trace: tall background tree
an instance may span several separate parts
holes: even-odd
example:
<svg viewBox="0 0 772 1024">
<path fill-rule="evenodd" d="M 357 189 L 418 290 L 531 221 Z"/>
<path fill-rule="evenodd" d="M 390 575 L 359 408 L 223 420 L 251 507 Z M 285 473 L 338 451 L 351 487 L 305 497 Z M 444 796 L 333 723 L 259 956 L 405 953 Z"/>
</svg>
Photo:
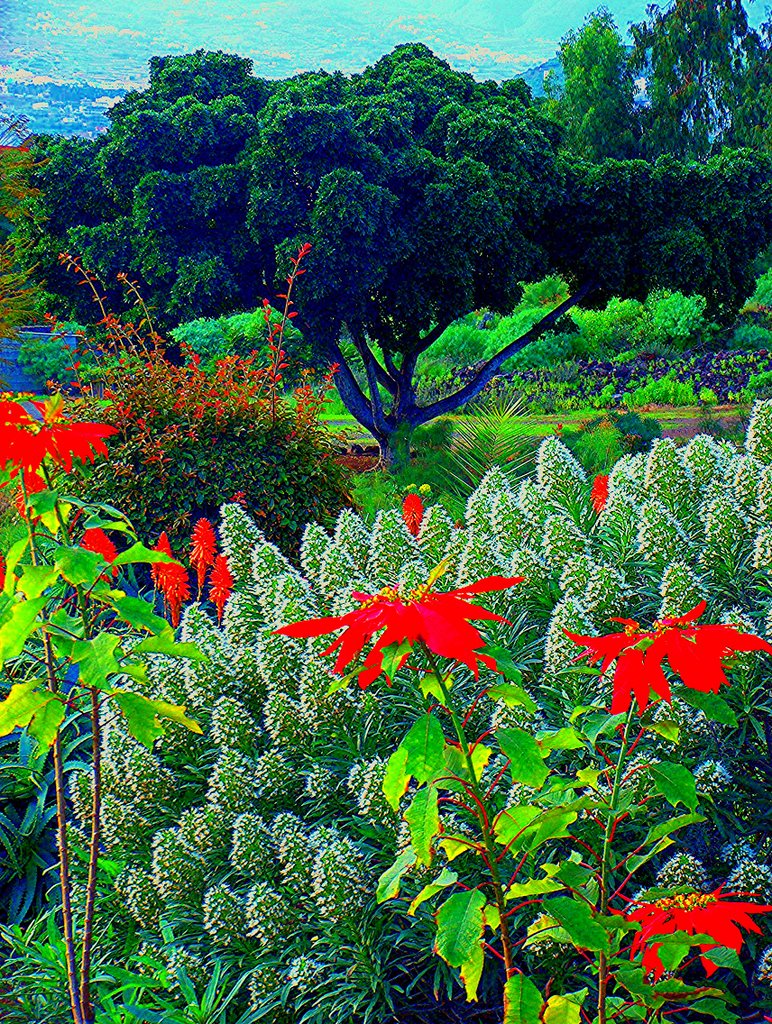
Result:
<svg viewBox="0 0 772 1024">
<path fill-rule="evenodd" d="M 575 154 L 591 161 L 597 161 L 607 158 L 625 159 L 636 155 L 636 138 L 637 120 L 634 105 L 635 84 L 629 52 L 609 11 L 602 7 L 589 15 L 580 29 L 569 32 L 562 41 L 558 54 L 563 74 L 563 85 L 550 87 L 553 114 L 566 126 L 566 143 Z"/>
<path fill-rule="evenodd" d="M 27 119 L 0 112 L 0 338 L 12 337 L 18 328 L 32 319 L 34 310 L 34 289 L 31 284 L 32 266 L 22 266 L 25 261 L 16 227 L 29 215 L 31 203 L 37 194 L 29 182 L 34 167 L 28 147 L 24 145 L 28 137 Z"/>
<path fill-rule="evenodd" d="M 768 47 L 763 36 L 750 28 L 743 0 L 676 0 L 665 9 L 653 3 L 647 8 L 648 20 L 630 27 L 635 45 L 634 62 L 639 71 L 646 76 L 649 105 L 644 118 L 644 153 L 651 157 L 666 154 L 688 159 L 704 159 L 727 143 L 748 141 L 753 133 L 735 128 L 762 114 L 747 87 L 768 57 Z M 756 108 L 756 115 L 745 107 L 749 104 Z"/>
</svg>

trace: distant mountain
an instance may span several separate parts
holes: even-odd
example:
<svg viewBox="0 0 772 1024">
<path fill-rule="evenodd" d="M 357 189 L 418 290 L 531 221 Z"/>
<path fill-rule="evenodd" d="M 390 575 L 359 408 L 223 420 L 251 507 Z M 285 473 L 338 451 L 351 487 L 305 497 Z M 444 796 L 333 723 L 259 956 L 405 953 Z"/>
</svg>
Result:
<svg viewBox="0 0 772 1024">
<path fill-rule="evenodd" d="M 563 80 L 563 75 L 560 61 L 556 55 L 549 60 L 525 71 L 520 75 L 529 86 L 534 97 L 540 97 L 545 95 L 544 81 L 547 75 L 554 75 L 556 83 L 562 84 Z"/>
</svg>

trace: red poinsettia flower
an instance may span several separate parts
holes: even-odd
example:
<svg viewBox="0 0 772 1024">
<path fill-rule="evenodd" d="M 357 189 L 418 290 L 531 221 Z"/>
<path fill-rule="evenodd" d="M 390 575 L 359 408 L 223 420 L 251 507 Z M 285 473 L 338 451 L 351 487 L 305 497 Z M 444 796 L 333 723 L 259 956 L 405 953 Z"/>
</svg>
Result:
<svg viewBox="0 0 772 1024">
<path fill-rule="evenodd" d="M 421 497 L 416 493 L 408 493 L 403 500 L 402 513 L 403 519 L 408 530 L 413 536 L 418 536 L 423 518 L 424 508 Z"/>
<path fill-rule="evenodd" d="M 218 622 L 221 622 L 225 605 L 232 592 L 234 581 L 225 555 L 220 554 L 216 556 L 210 578 L 210 600 L 215 604 L 218 614 Z"/>
<path fill-rule="evenodd" d="M 683 616 L 656 621 L 652 630 L 641 629 L 639 623 L 630 619 L 610 619 L 625 626 L 624 632 L 595 637 L 578 635 L 565 630 L 570 639 L 586 648 L 578 657 L 587 659 L 589 664 L 601 663 L 601 675 L 605 673 L 615 660 L 611 714 L 626 713 L 635 697 L 641 713 L 647 708 L 651 691 L 664 700 L 671 702 L 670 687 L 662 668 L 666 658 L 670 667 L 690 689 L 716 693 L 721 685 L 728 684 L 723 662 L 737 652 L 764 650 L 772 654 L 772 645 L 762 638 L 750 633 L 743 633 L 732 625 L 716 624 L 697 625 L 696 621 L 704 612 L 707 604 L 703 601 Z"/>
<path fill-rule="evenodd" d="M 591 502 L 595 511 L 599 513 L 604 509 L 608 499 L 609 491 L 609 477 L 605 474 L 597 474 L 594 480 L 591 491 Z"/>
<path fill-rule="evenodd" d="M 642 903 L 633 910 L 623 915 L 627 921 L 637 923 L 642 927 L 634 936 L 631 949 L 631 960 L 642 950 L 642 964 L 645 970 L 652 972 L 657 981 L 665 970 L 658 952 L 662 944 L 657 942 L 657 937 L 682 932 L 692 935 L 710 936 L 714 941 L 696 943 L 704 953 L 718 946 L 730 948 L 739 953 L 743 942 L 742 929 L 757 933 L 762 932 L 751 915 L 771 912 L 772 907 L 750 902 L 736 902 L 735 897 L 748 894 L 722 893 L 720 888 L 711 893 L 693 892 Z M 700 957 L 709 977 L 718 968 L 705 956 Z"/>
<path fill-rule="evenodd" d="M 190 558 L 190 564 L 196 571 L 198 583 L 198 593 L 200 598 L 207 570 L 214 564 L 217 546 L 216 534 L 212 525 L 206 518 L 200 518 L 194 526 L 191 537 L 192 543 Z"/>
<path fill-rule="evenodd" d="M 473 595 L 506 589 L 522 581 L 522 577 L 511 578 L 491 576 L 465 587 L 443 593 L 432 591 L 433 581 L 406 594 L 393 587 L 386 587 L 375 595 L 354 592 L 353 597 L 360 603 L 358 608 L 346 614 L 297 622 L 280 628 L 277 633 L 297 638 L 321 636 L 343 629 L 343 633 L 326 649 L 325 654 L 338 653 L 334 668 L 340 674 L 358 658 L 374 636 L 380 634 L 357 675 L 360 687 L 364 689 L 383 673 L 391 681 L 383 665 L 386 648 L 405 644 L 411 647 L 420 641 L 436 655 L 467 665 L 477 676 L 480 663 L 495 670 L 495 660 L 481 652 L 485 642 L 478 629 L 471 624 L 472 620 L 506 621 L 500 616 L 469 601 Z M 403 664 L 410 652 L 402 652 L 397 659 L 394 671 Z"/>
<path fill-rule="evenodd" d="M 62 396 L 55 396 L 43 402 L 30 402 L 25 404 L 36 409 L 37 417 L 18 401 L 0 401 L 0 451 L 5 465 L 10 465 L 14 476 L 20 470 L 37 471 L 46 457 L 69 472 L 72 468 L 73 460 L 93 461 L 96 454 L 108 455 L 104 438 L 116 433 L 116 428 L 103 424 L 78 422 L 64 417 Z"/>
<path fill-rule="evenodd" d="M 117 550 L 113 543 L 104 531 L 100 528 L 85 529 L 81 543 L 81 547 L 92 552 L 100 554 L 108 564 L 112 564 L 117 556 Z M 112 566 L 112 577 L 118 576 L 118 567 Z"/>
</svg>

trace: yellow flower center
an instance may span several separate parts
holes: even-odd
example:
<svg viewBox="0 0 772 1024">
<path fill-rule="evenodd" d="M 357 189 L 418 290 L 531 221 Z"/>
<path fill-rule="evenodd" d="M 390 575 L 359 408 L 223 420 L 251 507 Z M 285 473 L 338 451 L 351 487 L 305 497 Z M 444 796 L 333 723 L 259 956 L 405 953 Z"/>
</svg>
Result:
<svg viewBox="0 0 772 1024">
<path fill-rule="evenodd" d="M 705 907 L 713 903 L 717 902 L 715 895 L 708 893 L 691 892 L 693 893 L 677 894 L 673 896 L 657 900 L 653 903 L 658 909 L 669 910 L 684 910 L 689 911 Z"/>
</svg>

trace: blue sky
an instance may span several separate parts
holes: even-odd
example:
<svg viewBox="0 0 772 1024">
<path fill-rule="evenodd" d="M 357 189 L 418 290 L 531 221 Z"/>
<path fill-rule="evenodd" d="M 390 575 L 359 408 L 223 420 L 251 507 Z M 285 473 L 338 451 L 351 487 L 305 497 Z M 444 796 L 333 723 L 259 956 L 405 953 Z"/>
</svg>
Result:
<svg viewBox="0 0 772 1024">
<path fill-rule="evenodd" d="M 420 39 L 455 66 L 483 77 L 507 78 L 552 56 L 562 36 L 598 4 L 588 0 L 327 0 L 91 0 L 0 0 L 0 77 L 46 76 L 59 81 L 87 81 L 114 87 L 140 84 L 145 80 L 147 59 L 154 54 L 184 52 L 200 47 L 238 52 L 253 59 L 257 74 L 276 78 L 319 67 L 358 71 L 398 43 Z M 645 15 L 645 0 L 609 0 L 608 5 L 622 30 Z M 757 22 L 764 12 L 758 1 L 750 7 Z"/>
</svg>

